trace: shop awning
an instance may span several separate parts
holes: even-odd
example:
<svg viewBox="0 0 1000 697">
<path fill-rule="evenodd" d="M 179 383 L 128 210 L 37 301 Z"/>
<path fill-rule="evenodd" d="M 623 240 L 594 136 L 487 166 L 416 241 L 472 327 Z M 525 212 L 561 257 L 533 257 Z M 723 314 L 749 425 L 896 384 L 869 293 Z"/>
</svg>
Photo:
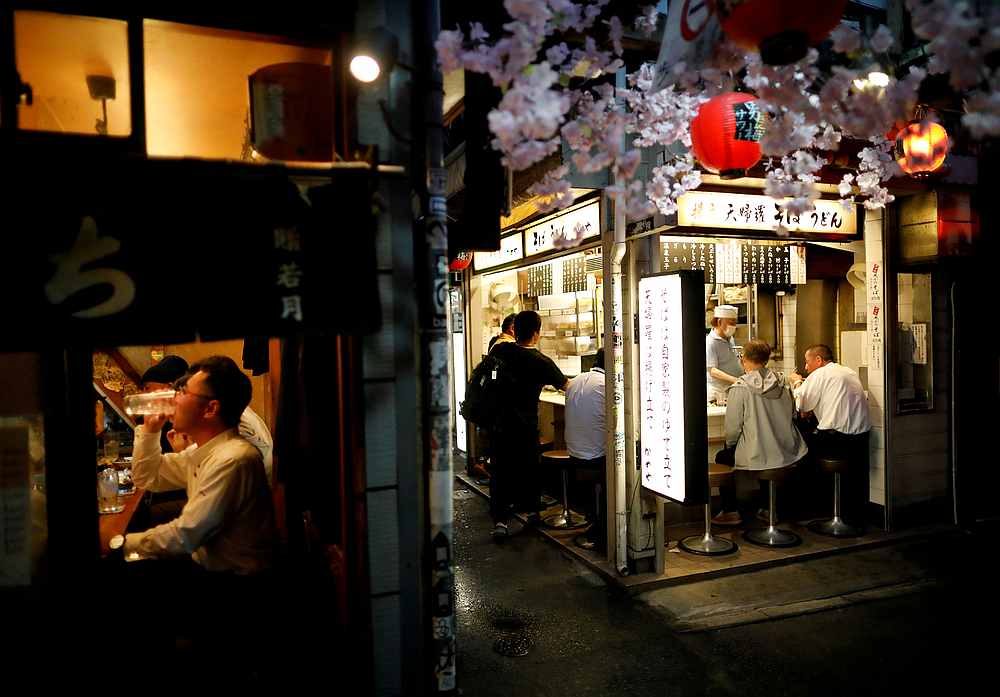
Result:
<svg viewBox="0 0 1000 697">
<path fill-rule="evenodd" d="M 303 332 L 342 333 L 375 330 L 380 316 L 375 274 L 373 220 L 367 170 L 298 173 L 286 168 L 188 160 L 64 161 L 57 165 L 25 157 L 8 167 L 12 177 L 6 193 L 0 279 L 6 313 L 0 350 L 16 350 L 79 342 L 106 345 L 186 342 L 198 337 L 208 340 L 258 335 L 277 336 Z"/>
</svg>

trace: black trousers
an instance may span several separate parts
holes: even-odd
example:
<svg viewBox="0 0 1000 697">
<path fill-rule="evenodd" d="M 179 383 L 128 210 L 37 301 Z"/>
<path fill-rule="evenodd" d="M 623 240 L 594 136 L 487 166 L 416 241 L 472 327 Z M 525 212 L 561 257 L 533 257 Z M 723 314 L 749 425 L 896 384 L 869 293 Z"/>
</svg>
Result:
<svg viewBox="0 0 1000 697">
<path fill-rule="evenodd" d="M 578 506 L 592 524 L 587 533 L 587 537 L 594 542 L 599 552 L 606 549 L 607 536 L 606 515 L 607 506 L 606 481 L 606 457 L 602 457 L 586 460 L 571 458 L 570 462 L 573 468 L 571 491 L 571 507 Z"/>
<path fill-rule="evenodd" d="M 510 516 L 512 508 L 520 512 L 539 513 L 541 490 L 538 468 L 538 429 L 520 429 L 508 429 L 491 434 L 493 461 L 490 480 L 490 510 L 494 523 L 506 523 Z"/>
<path fill-rule="evenodd" d="M 833 475 L 819 471 L 818 459 L 825 456 L 848 460 L 851 464 L 850 470 L 841 474 L 841 500 L 842 516 L 848 523 L 859 524 L 864 522 L 870 493 L 869 484 L 869 433 L 855 434 L 846 434 L 833 430 L 817 430 L 804 433 L 810 451 L 807 459 L 801 466 L 797 478 L 804 495 L 802 500 L 813 502 L 803 513 L 801 517 L 831 516 L 833 507 Z"/>
</svg>

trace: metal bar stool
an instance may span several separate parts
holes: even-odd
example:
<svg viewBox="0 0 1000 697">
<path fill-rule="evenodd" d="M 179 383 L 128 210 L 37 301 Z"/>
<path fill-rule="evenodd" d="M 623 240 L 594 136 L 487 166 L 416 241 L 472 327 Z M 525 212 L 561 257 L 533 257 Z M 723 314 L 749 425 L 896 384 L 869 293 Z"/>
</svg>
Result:
<svg viewBox="0 0 1000 697">
<path fill-rule="evenodd" d="M 812 531 L 819 534 L 835 537 L 855 537 L 863 535 L 863 529 L 845 523 L 841 518 L 841 473 L 846 472 L 850 469 L 851 463 L 846 459 L 830 456 L 823 456 L 818 458 L 818 464 L 822 471 L 834 474 L 834 505 L 833 518 L 813 521 L 807 527 Z"/>
<path fill-rule="evenodd" d="M 735 552 L 738 548 L 735 542 L 728 539 L 713 536 L 711 532 L 711 488 L 729 485 L 733 479 L 733 468 L 728 466 L 709 462 L 708 469 L 709 496 L 704 507 L 705 523 L 704 534 L 685 537 L 678 543 L 678 547 L 690 553 L 708 556 L 717 556 Z"/>
<path fill-rule="evenodd" d="M 568 473 L 572 465 L 572 459 L 566 450 L 549 450 L 541 454 L 541 461 L 550 466 L 560 466 L 562 471 L 563 511 L 559 513 L 547 516 L 543 519 L 543 523 L 548 527 L 556 529 L 574 529 L 586 526 L 588 522 L 585 517 L 570 510 L 568 499 Z"/>
<path fill-rule="evenodd" d="M 775 528 L 776 512 L 776 484 L 784 480 L 795 469 L 795 464 L 785 467 L 760 471 L 758 478 L 762 481 L 767 481 L 769 485 L 769 519 L 767 528 L 758 528 L 745 531 L 743 536 L 746 541 L 760 546 L 771 547 L 791 547 L 799 545 L 802 541 L 800 536 L 791 531 Z"/>
</svg>

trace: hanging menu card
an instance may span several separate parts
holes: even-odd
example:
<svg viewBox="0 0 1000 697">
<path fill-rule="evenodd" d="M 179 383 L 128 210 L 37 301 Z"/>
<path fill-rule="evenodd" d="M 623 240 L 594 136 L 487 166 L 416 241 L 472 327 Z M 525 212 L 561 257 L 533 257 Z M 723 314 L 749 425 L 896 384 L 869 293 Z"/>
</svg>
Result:
<svg viewBox="0 0 1000 697">
<path fill-rule="evenodd" d="M 546 263 L 540 266 L 533 266 L 528 269 L 528 276 L 527 295 L 530 297 L 536 297 L 542 295 L 549 295 L 553 293 L 553 273 L 552 266 Z"/>
<path fill-rule="evenodd" d="M 567 293 L 587 290 L 587 277 L 586 260 L 582 255 L 577 257 L 564 260 L 562 266 L 562 292 Z"/>
<path fill-rule="evenodd" d="M 792 283 L 789 247 L 785 246 L 744 244 L 742 250 L 742 271 L 744 282 L 749 283 L 777 285 L 788 285 Z"/>
<path fill-rule="evenodd" d="M 705 283 L 716 283 L 716 244 L 680 241 L 662 241 L 661 247 L 663 271 L 686 270 L 703 271 L 705 275 Z"/>
<path fill-rule="evenodd" d="M 743 284 L 741 243 L 737 240 L 716 243 L 716 282 L 727 284 Z"/>
</svg>

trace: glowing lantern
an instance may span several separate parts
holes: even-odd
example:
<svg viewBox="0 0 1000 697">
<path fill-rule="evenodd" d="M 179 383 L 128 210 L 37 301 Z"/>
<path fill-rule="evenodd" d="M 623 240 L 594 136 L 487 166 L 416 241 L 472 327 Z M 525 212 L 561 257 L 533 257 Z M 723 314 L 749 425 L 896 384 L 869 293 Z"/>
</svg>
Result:
<svg viewBox="0 0 1000 697">
<path fill-rule="evenodd" d="M 469 266 L 473 258 L 472 253 L 467 251 L 460 251 L 456 256 L 449 264 L 449 270 L 455 272 L 462 271 Z"/>
<path fill-rule="evenodd" d="M 763 133 L 764 117 L 757 104 L 757 99 L 748 93 L 726 93 L 717 96 L 702 104 L 697 115 L 691 122 L 692 149 L 697 160 L 707 169 L 718 174 L 722 179 L 733 179 L 746 176 L 746 171 L 761 159 L 760 139 Z"/>
<path fill-rule="evenodd" d="M 946 130 L 939 123 L 925 119 L 913 121 L 900 131 L 896 140 L 896 153 L 897 162 L 903 171 L 912 176 L 919 177 L 927 176 L 942 166 L 949 149 L 949 138 Z"/>
<path fill-rule="evenodd" d="M 839 23 L 847 4 L 847 0 L 825 0 L 821 2 L 811 2 L 800 0 L 717 0 L 716 5 L 722 28 L 732 42 L 745 48 L 759 51 L 763 62 L 774 65 L 782 65 L 796 62 L 805 56 L 809 46 L 821 43 Z"/>
</svg>

